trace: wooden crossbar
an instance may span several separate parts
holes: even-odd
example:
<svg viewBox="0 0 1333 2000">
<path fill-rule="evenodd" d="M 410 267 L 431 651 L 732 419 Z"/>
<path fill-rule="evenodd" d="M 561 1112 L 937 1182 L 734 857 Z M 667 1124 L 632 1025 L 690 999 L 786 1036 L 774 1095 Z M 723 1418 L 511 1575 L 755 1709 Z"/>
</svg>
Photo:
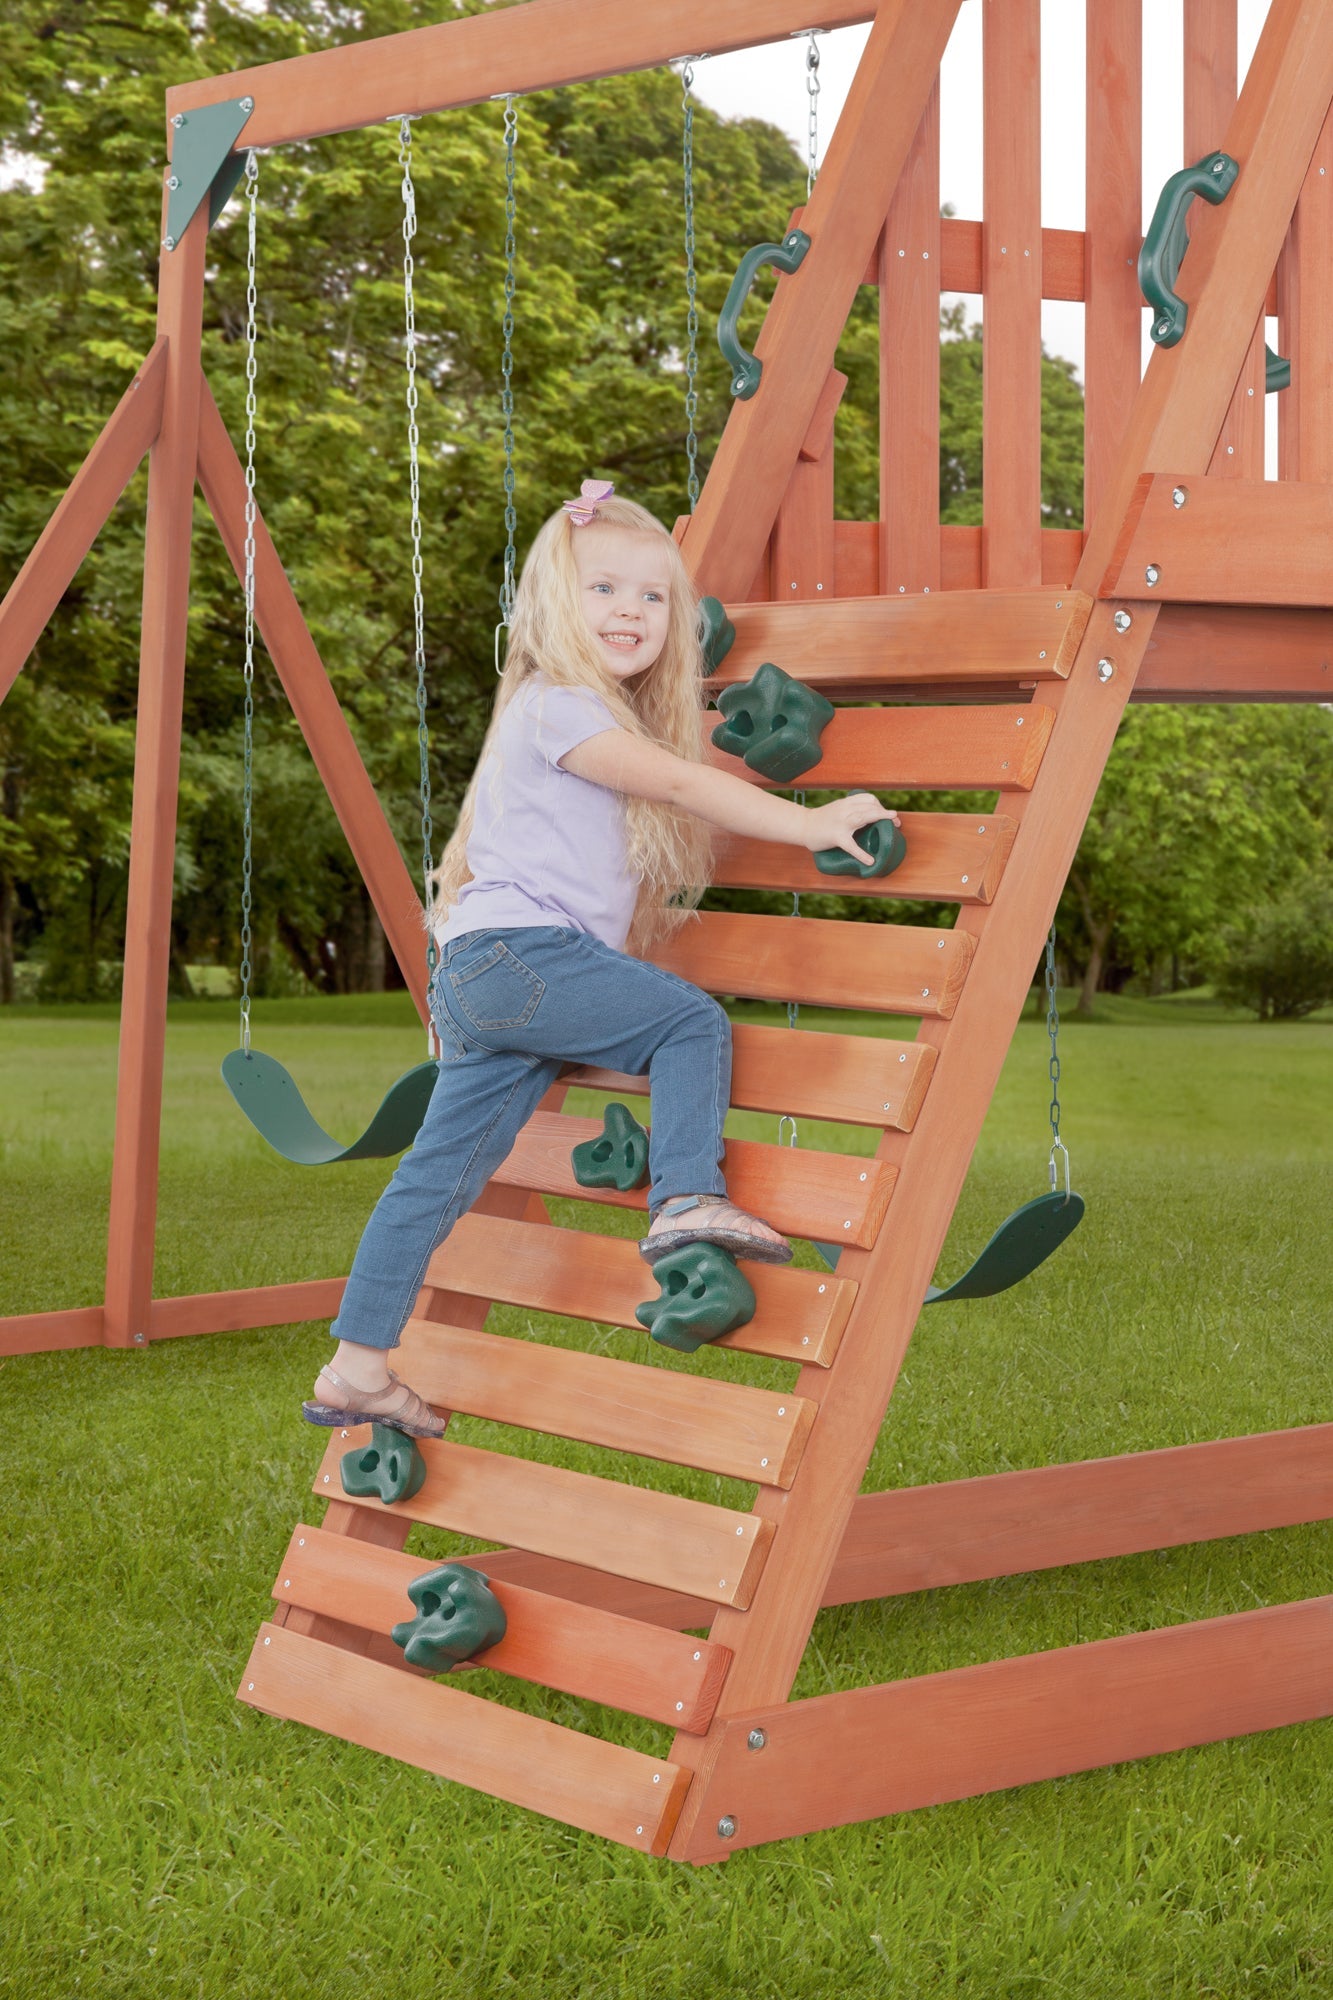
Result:
<svg viewBox="0 0 1333 2000">
<path fill-rule="evenodd" d="M 948 1019 L 956 1008 L 974 949 L 971 935 L 961 930 L 942 932 L 898 924 L 875 926 L 832 920 L 705 913 L 653 953 L 653 961 L 714 993 L 769 1000 L 792 999 L 813 1004 Z"/>
<path fill-rule="evenodd" d="M 737 604 L 731 611 L 737 639 L 709 684 L 713 688 L 748 680 L 766 659 L 810 685 L 851 685 L 862 679 L 886 685 L 898 679 L 916 684 L 936 679 L 957 683 L 1037 681 L 1067 676 L 1088 618 L 1091 598 L 1072 589 L 1042 588 L 1019 590 L 945 591 L 926 595 L 842 597 L 830 602 Z"/>
<path fill-rule="evenodd" d="M 803 780 L 818 789 L 1030 790 L 1055 721 L 1051 708 L 1035 702 L 1031 705 L 934 708 L 843 708 L 835 714 L 820 738 L 821 758 Z M 741 761 L 708 744 L 707 760 L 757 785 L 771 784 Z M 711 712 L 706 718 L 706 734 L 717 724 Z"/>
<path fill-rule="evenodd" d="M 1160 473 L 1145 475 L 1103 580 L 1099 594 L 1223 604 L 1333 607 L 1333 485 Z"/>
<path fill-rule="evenodd" d="M 908 850 L 903 861 L 891 874 L 878 879 L 832 878 L 818 870 L 813 853 L 725 834 L 714 839 L 716 885 L 872 897 L 887 900 L 914 899 L 963 903 L 988 903 L 994 895 L 1016 832 L 1015 822 L 1002 814 L 955 815 L 935 813 L 907 813 L 900 819 Z"/>
<path fill-rule="evenodd" d="M 1333 697 L 1333 612 L 1296 607 L 1268 608 L 1163 603 L 1133 698 L 1148 701 L 1326 701 Z"/>
</svg>

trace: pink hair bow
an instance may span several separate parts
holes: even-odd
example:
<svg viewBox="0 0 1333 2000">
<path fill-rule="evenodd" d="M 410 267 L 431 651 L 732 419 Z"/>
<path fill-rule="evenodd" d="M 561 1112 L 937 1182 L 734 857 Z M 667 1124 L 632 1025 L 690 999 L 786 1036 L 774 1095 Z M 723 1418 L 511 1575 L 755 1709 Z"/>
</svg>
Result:
<svg viewBox="0 0 1333 2000">
<path fill-rule="evenodd" d="M 573 526 L 587 526 L 596 518 L 598 504 L 612 497 L 614 493 L 614 483 L 584 480 L 578 498 L 564 501 L 562 505 Z"/>
</svg>

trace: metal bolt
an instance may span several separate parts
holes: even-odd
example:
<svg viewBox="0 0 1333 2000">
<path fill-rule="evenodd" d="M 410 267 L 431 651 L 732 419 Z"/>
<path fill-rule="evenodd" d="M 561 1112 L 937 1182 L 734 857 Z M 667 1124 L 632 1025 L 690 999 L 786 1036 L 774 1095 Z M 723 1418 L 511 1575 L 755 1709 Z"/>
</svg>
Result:
<svg viewBox="0 0 1333 2000">
<path fill-rule="evenodd" d="M 175 244 L 175 238 L 169 234 L 164 239 L 164 246 L 169 251 L 174 250 Z"/>
<path fill-rule="evenodd" d="M 300 1547 L 305 1547 L 305 1538 L 299 1538 L 298 1545 Z"/>
<path fill-rule="evenodd" d="M 904 1054 L 900 1054 L 898 1059 L 900 1063 L 906 1063 L 908 1057 Z"/>
<path fill-rule="evenodd" d="M 963 885 L 967 885 L 969 881 L 969 875 L 965 874 L 960 878 Z"/>
<path fill-rule="evenodd" d="M 726 1815 L 719 1819 L 717 1826 L 717 1833 L 720 1838 L 727 1839 L 734 1837 L 736 1830 L 736 1821 L 732 1816 Z"/>
<path fill-rule="evenodd" d="M 660 1783 L 660 1774 L 653 1774 L 653 1778 L 652 1781 L 655 1785 Z"/>
<path fill-rule="evenodd" d="M 133 1344 L 137 1346 L 142 1346 L 146 1344 L 146 1337 L 143 1331 L 136 1331 L 132 1337 Z"/>
<path fill-rule="evenodd" d="M 1210 171 L 1215 175 L 1221 175 L 1225 170 L 1226 162 L 1224 157 L 1220 155 L 1211 162 Z"/>
<path fill-rule="evenodd" d="M 270 1637 L 265 1637 L 263 1641 L 264 1646 L 267 1647 L 270 1645 Z"/>
<path fill-rule="evenodd" d="M 863 1171 L 859 1176 L 859 1181 L 864 1182 L 868 1179 L 867 1173 Z"/>
<path fill-rule="evenodd" d="M 1124 609 L 1118 609 L 1113 615 L 1113 622 L 1116 632 L 1123 635 L 1132 627 L 1132 615 Z"/>
<path fill-rule="evenodd" d="M 180 129 L 186 122 L 186 115 L 177 113 L 172 116 L 171 123 L 174 129 Z"/>
<path fill-rule="evenodd" d="M 291 1580 L 289 1578 L 283 1580 L 282 1588 L 286 1589 L 291 1587 Z"/>
<path fill-rule="evenodd" d="M 1155 323 L 1154 332 L 1159 340 L 1163 338 L 1170 332 L 1171 324 L 1169 317 L 1164 316 Z"/>
<path fill-rule="evenodd" d="M 822 592 L 824 588 L 823 582 L 817 582 L 815 587 L 817 592 Z"/>
<path fill-rule="evenodd" d="M 791 590 L 794 591 L 798 588 L 797 583 L 794 579 L 790 585 Z"/>
<path fill-rule="evenodd" d="M 727 1586 L 726 1579 L 721 1579 L 718 1586 L 719 1590 L 725 1590 Z"/>
<path fill-rule="evenodd" d="M 809 1336 L 803 1336 L 801 1343 L 804 1347 L 809 1344 Z M 822 1292 L 825 1288 L 822 1286 L 818 1289 Z"/>
<path fill-rule="evenodd" d="M 1016 719 L 1016 727 L 1020 728 L 1024 726 L 1025 718 L 1021 716 Z"/>
<path fill-rule="evenodd" d="M 986 828 L 984 824 L 978 826 L 978 833 L 984 835 Z"/>
<path fill-rule="evenodd" d="M 1108 658 L 1102 657 L 1098 663 L 1098 678 L 1104 684 L 1110 681 L 1114 673 L 1114 663 Z"/>
<path fill-rule="evenodd" d="M 324 1475 L 323 1483 L 327 1484 L 330 1483 L 330 1475 Z"/>
<path fill-rule="evenodd" d="M 767 1468 L 769 1461 L 768 1457 L 762 1457 L 760 1462 L 761 1468 Z"/>
<path fill-rule="evenodd" d="M 1145 569 L 1145 582 L 1150 586 L 1154 586 L 1158 583 L 1160 576 L 1159 566 L 1150 563 Z"/>
<path fill-rule="evenodd" d="M 636 1827 L 636 1834 L 641 1836 L 644 1832 L 644 1827 L 640 1825 Z"/>
<path fill-rule="evenodd" d="M 922 997 L 929 997 L 930 993 L 929 987 L 927 987 L 922 989 Z"/>
<path fill-rule="evenodd" d="M 780 1406 L 777 1413 L 780 1417 L 786 1415 L 786 1406 Z"/>
<path fill-rule="evenodd" d="M 1172 491 L 1172 505 L 1177 509 L 1183 508 L 1186 504 L 1188 499 L 1188 489 L 1183 486 L 1175 486 Z"/>
<path fill-rule="evenodd" d="M 844 1221 L 842 1226 L 844 1230 L 850 1230 L 851 1224 L 849 1219 Z"/>
<path fill-rule="evenodd" d="M 683 1712 L 684 1705 L 682 1701 L 676 1701 L 675 1707 L 677 1712 Z"/>
<path fill-rule="evenodd" d="M 891 1109 L 891 1104 L 888 1100 L 882 1103 L 882 1109 L 887 1112 Z M 823 1290 L 822 1286 L 820 1289 Z"/>
<path fill-rule="evenodd" d="M 737 1526 L 736 1533 L 738 1537 L 743 1535 L 744 1531 L 744 1526 Z"/>
<path fill-rule="evenodd" d="M 697 1662 L 702 1658 L 701 1651 L 696 1650 L 693 1655 L 694 1662 Z"/>
<path fill-rule="evenodd" d="M 176 191 L 180 186 L 179 178 L 173 174 L 168 177 L 166 185 L 170 191 Z"/>
<path fill-rule="evenodd" d="M 747 1746 L 752 1751 L 758 1751 L 765 1747 L 767 1740 L 765 1730 L 756 1728 L 749 1731 L 747 1739 Z"/>
<path fill-rule="evenodd" d="M 941 939 L 937 941 L 937 949 L 941 950 L 945 949 L 946 940 Z"/>
<path fill-rule="evenodd" d="M 1044 660 L 1047 656 L 1046 649 L 1041 649 L 1038 656 L 1040 660 Z"/>
<path fill-rule="evenodd" d="M 826 1283 L 820 1283 L 817 1289 L 819 1294 L 823 1294 L 826 1290 Z M 888 1109 L 887 1105 L 883 1108 Z"/>
<path fill-rule="evenodd" d="M 254 99 L 248 96 L 240 99 L 240 108 L 248 114 L 254 111 Z"/>
<path fill-rule="evenodd" d="M 247 1691 L 254 1691 L 255 1684 L 252 1681 L 247 1684 Z"/>
</svg>

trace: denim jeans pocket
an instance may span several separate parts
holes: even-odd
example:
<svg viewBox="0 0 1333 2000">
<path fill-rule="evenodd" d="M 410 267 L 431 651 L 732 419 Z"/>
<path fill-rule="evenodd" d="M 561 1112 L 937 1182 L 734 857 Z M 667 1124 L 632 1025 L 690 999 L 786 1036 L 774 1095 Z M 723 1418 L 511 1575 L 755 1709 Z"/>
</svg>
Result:
<svg viewBox="0 0 1333 2000">
<path fill-rule="evenodd" d="M 448 976 L 455 1002 L 463 1016 L 478 1030 L 504 1030 L 524 1027 L 532 1018 L 545 991 L 545 982 L 502 942 L 496 939 L 474 957 L 466 951 L 458 953 L 450 964 Z"/>
</svg>

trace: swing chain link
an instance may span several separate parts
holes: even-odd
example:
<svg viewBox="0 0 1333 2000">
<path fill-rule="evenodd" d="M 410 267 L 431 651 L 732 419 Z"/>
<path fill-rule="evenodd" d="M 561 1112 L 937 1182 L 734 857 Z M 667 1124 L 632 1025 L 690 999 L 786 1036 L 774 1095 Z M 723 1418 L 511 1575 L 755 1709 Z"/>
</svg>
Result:
<svg viewBox="0 0 1333 2000">
<path fill-rule="evenodd" d="M 688 503 L 692 515 L 699 500 L 697 413 L 698 329 L 696 251 L 694 199 L 693 142 L 694 111 L 692 93 L 694 70 L 692 60 L 687 60 L 682 68 L 684 228 L 687 309 L 686 326 L 686 389 L 685 400 Z"/>
<path fill-rule="evenodd" d="M 252 975 L 253 755 L 256 537 L 255 466 L 257 402 L 257 252 L 256 219 L 258 171 L 257 152 L 250 148 L 245 159 L 245 194 L 248 207 L 247 236 L 245 447 L 244 627 L 243 780 L 242 798 L 243 840 L 241 905 L 240 1010 L 241 1046 L 248 1059 L 251 1046 L 251 979 Z"/>
<path fill-rule="evenodd" d="M 1051 1084 L 1051 1097 L 1049 1113 L 1052 1141 L 1049 1162 L 1049 1182 L 1051 1191 L 1056 1192 L 1058 1178 L 1057 1154 L 1062 1157 L 1066 1199 L 1071 1191 L 1071 1167 L 1069 1154 L 1060 1134 L 1061 1109 L 1058 1089 L 1061 1073 L 1058 1045 L 1059 1021 L 1055 962 L 1056 928 L 1053 922 L 1046 944 L 1045 983 L 1047 1006 L 1046 1024 L 1050 1043 L 1048 1070 Z"/>
<path fill-rule="evenodd" d="M 799 1025 L 799 1002 L 790 1000 L 786 1003 L 787 1009 L 787 1026 L 794 1030 Z M 801 899 L 799 889 L 791 891 L 792 901 L 790 916 L 799 918 L 801 910 Z M 803 807 L 805 803 L 806 793 L 804 789 L 795 789 L 792 794 L 794 803 Z"/>
<path fill-rule="evenodd" d="M 518 110 L 513 95 L 505 98 L 503 137 L 505 157 L 505 247 L 504 311 L 502 316 L 501 411 L 504 422 L 503 439 L 504 461 L 503 488 L 505 497 L 504 520 L 506 535 L 502 581 L 499 596 L 501 622 L 496 631 L 496 660 L 499 667 L 499 632 L 510 628 L 515 592 L 517 512 L 515 507 L 513 362 L 514 302 L 516 288 L 515 187 Z"/>
<path fill-rule="evenodd" d="M 415 266 L 412 248 L 418 225 L 415 190 L 411 172 L 412 152 L 411 120 L 405 115 L 400 120 L 398 157 L 401 174 L 406 386 L 407 439 L 409 468 L 411 563 L 413 598 L 413 634 L 416 695 L 423 894 L 425 907 L 429 910 L 434 862 L 427 714 L 425 619 L 420 477 L 419 391 L 417 377 L 417 341 L 414 286 Z M 433 932 L 428 929 L 426 957 L 428 984 L 439 958 Z M 434 1048 L 430 1029 L 427 1047 Z"/>
<path fill-rule="evenodd" d="M 812 193 L 817 174 L 818 130 L 818 99 L 821 88 L 819 77 L 820 59 L 816 33 L 813 29 L 809 34 L 806 57 L 808 109 L 807 148 L 807 201 Z"/>
</svg>

